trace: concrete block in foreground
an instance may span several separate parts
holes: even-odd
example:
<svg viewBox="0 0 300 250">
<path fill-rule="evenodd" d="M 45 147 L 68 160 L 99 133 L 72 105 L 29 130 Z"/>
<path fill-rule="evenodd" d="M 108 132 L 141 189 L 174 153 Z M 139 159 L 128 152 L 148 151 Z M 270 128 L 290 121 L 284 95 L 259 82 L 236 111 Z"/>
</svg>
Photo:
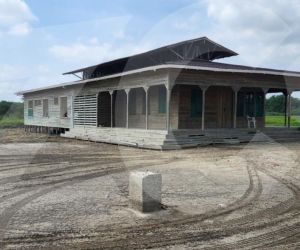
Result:
<svg viewBox="0 0 300 250">
<path fill-rule="evenodd" d="M 154 173 L 150 172 L 133 172 L 130 174 L 129 187 L 129 194 L 130 204 L 132 208 L 142 212 L 147 213 L 157 211 L 161 209 L 161 194 L 162 178 L 161 174 Z"/>
</svg>

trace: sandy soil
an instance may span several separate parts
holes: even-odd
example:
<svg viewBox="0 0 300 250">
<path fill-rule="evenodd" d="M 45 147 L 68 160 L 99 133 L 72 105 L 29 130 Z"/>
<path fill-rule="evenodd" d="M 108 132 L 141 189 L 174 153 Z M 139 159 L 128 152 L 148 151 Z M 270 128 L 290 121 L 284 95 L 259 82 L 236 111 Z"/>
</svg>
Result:
<svg viewBox="0 0 300 250">
<path fill-rule="evenodd" d="M 279 144 L 271 140 L 267 143 L 255 143 L 227 146 L 219 146 L 167 152 L 154 151 L 64 139 L 43 135 L 27 134 L 20 130 L 1 130 L 0 138 L 0 249 L 142 249 L 147 248 L 166 249 L 300 249 L 300 169 L 299 164 L 300 142 Z M 157 213 L 144 215 L 131 210 L 128 205 L 128 177 L 130 172 L 137 170 L 148 170 L 161 173 L 163 177 L 163 210 Z"/>
</svg>

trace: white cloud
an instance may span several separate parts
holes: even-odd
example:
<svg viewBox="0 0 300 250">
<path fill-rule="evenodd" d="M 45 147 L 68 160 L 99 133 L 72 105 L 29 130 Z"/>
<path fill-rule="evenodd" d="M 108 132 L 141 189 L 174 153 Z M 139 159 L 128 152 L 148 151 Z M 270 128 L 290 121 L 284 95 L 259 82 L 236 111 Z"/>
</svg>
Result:
<svg viewBox="0 0 300 250">
<path fill-rule="evenodd" d="M 100 43 L 97 38 L 93 38 L 86 42 L 78 42 L 73 44 L 67 45 L 54 45 L 49 49 L 50 53 L 58 59 L 67 62 L 78 62 L 82 65 L 89 64 L 94 64 L 103 62 L 138 53 L 148 50 L 150 48 L 146 45 L 141 45 L 130 43 L 122 43 L 122 47 L 120 44 L 108 43 Z"/>
<path fill-rule="evenodd" d="M 16 92 L 23 90 L 36 88 L 53 84 L 57 84 L 61 80 L 61 76 L 54 72 L 46 65 L 41 64 L 34 67 L 30 66 L 24 66 L 13 64 L 15 65 L 4 64 L 0 64 L 0 100 L 11 100 L 20 101 L 20 98 L 15 95 Z"/>
<path fill-rule="evenodd" d="M 13 35 L 21 36 L 29 34 L 31 29 L 31 22 L 37 20 L 37 19 L 33 14 L 27 4 L 22 0 L 0 0 L 0 34 L 5 33 Z"/>
<path fill-rule="evenodd" d="M 253 65 L 281 67 L 295 69 L 300 62 L 300 31 L 298 27 L 300 22 L 300 2 L 296 0 L 263 0 L 242 1 L 236 0 L 216 0 L 212 1 L 204 0 L 200 2 L 205 4 L 207 8 L 207 16 L 214 22 L 213 27 L 210 32 L 211 36 L 221 42 L 230 45 L 232 49 L 237 50 L 240 54 L 239 58 L 245 63 Z"/>
</svg>

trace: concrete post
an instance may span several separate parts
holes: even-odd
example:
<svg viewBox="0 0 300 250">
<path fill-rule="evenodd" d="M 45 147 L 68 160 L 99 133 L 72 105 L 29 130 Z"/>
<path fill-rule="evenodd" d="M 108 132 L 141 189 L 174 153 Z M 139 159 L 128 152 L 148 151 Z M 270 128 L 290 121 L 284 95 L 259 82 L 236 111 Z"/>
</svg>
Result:
<svg viewBox="0 0 300 250">
<path fill-rule="evenodd" d="M 135 209 L 141 212 L 146 213 L 157 211 L 161 209 L 161 193 L 162 179 L 161 174 L 154 173 L 150 172 L 132 172 L 130 175 L 129 186 L 129 190 L 130 204 L 131 208 Z"/>
</svg>

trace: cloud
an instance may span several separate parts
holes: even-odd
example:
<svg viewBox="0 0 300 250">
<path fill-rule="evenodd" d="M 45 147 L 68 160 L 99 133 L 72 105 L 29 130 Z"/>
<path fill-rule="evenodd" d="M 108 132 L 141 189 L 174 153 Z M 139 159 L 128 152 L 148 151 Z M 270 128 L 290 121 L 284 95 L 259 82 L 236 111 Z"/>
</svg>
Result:
<svg viewBox="0 0 300 250">
<path fill-rule="evenodd" d="M 211 36 L 219 41 L 232 46 L 233 49 L 238 51 L 243 62 L 248 64 L 262 66 L 272 66 L 294 69 L 297 64 L 299 68 L 300 59 L 300 31 L 299 27 L 300 19 L 300 2 L 296 0 L 263 0 L 242 1 L 236 0 L 216 0 L 212 1 L 204 0 L 200 2 L 206 6 L 208 18 L 213 22 L 212 28 L 210 32 Z"/>
<path fill-rule="evenodd" d="M 80 62 L 80 64 L 94 64 L 103 62 L 134 54 L 143 52 L 148 50 L 150 48 L 145 44 L 139 45 L 136 43 L 122 43 L 122 47 L 120 44 L 114 43 L 99 42 L 97 38 L 92 38 L 85 42 L 79 42 L 68 45 L 56 45 L 52 46 L 49 50 L 52 55 L 58 59 L 65 62 Z"/>
<path fill-rule="evenodd" d="M 18 36 L 23 36 L 29 34 L 31 30 L 31 22 L 38 20 L 31 11 L 27 4 L 22 0 L 0 0 L 0 34 L 8 34 Z"/>
<path fill-rule="evenodd" d="M 0 100 L 13 100 L 18 101 L 21 99 L 14 94 L 17 92 L 23 90 L 36 88 L 44 86 L 48 86 L 50 84 L 56 84 L 60 81 L 60 76 L 54 72 L 51 68 L 44 64 L 32 66 L 28 66 L 4 64 L 0 64 L 1 71 L 0 72 Z"/>
</svg>

